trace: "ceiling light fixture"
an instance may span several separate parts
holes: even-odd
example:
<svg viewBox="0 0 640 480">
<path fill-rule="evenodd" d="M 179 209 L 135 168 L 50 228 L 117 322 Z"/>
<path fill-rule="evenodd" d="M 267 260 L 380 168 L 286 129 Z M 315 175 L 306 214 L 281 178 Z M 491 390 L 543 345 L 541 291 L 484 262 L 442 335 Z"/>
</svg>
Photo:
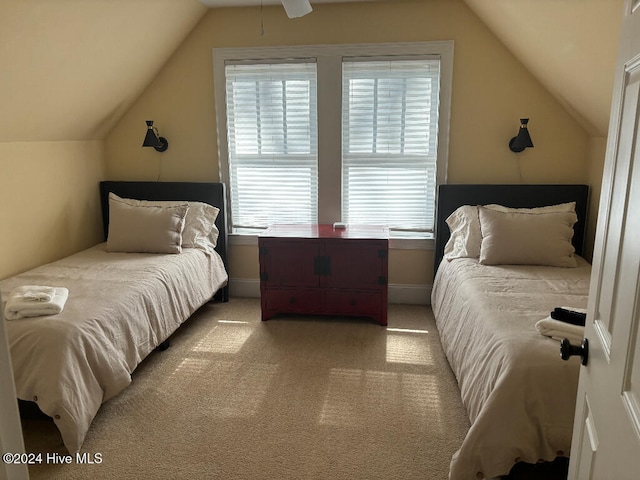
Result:
<svg viewBox="0 0 640 480">
<path fill-rule="evenodd" d="M 280 0 L 289 18 L 296 18 L 301 17 L 308 14 L 312 12 L 312 8 L 309 0 Z"/>
</svg>

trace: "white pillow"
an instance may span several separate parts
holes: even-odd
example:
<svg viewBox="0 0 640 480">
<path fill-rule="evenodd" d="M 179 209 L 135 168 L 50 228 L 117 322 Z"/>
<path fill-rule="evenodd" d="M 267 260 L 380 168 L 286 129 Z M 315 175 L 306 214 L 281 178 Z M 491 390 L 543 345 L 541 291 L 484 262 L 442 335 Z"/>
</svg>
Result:
<svg viewBox="0 0 640 480">
<path fill-rule="evenodd" d="M 459 258 L 478 258 L 480 254 L 480 248 L 482 239 L 477 206 L 464 205 L 455 210 L 446 220 L 446 222 L 450 230 L 450 237 L 444 248 L 444 257 L 448 260 Z"/>
<path fill-rule="evenodd" d="M 450 230 L 450 237 L 444 249 L 444 259 L 451 260 L 457 258 L 478 258 L 480 253 L 482 238 L 478 213 L 478 206 L 463 205 L 454 211 L 446 220 Z M 485 208 L 501 212 L 524 213 L 536 214 L 558 212 L 575 212 L 576 201 L 567 203 L 533 208 L 511 208 L 496 204 L 489 204 L 484 206 Z"/>
<path fill-rule="evenodd" d="M 564 212 L 575 212 L 576 202 L 568 202 L 568 203 L 546 206 L 530 208 L 512 208 L 497 204 L 490 204 L 483 206 L 486 208 L 502 212 L 539 214 L 543 213 Z"/>
<path fill-rule="evenodd" d="M 574 248 L 571 242 L 574 232 L 573 227 L 577 220 L 576 212 L 550 212 L 538 213 L 504 212 L 479 206 L 478 210 L 482 239 L 479 263 L 486 265 L 516 264 L 533 265 L 543 265 L 559 267 L 576 267 L 577 263 L 574 254 Z"/>
<path fill-rule="evenodd" d="M 109 199 L 109 224 L 106 250 L 109 252 L 172 253 L 180 253 L 182 249 L 182 233 L 184 229 L 185 219 L 189 208 L 187 204 L 168 207 L 148 206 L 133 206 L 110 194 Z"/>
<path fill-rule="evenodd" d="M 112 196 L 131 206 L 142 206 L 167 207 L 186 205 L 189 207 L 185 221 L 184 230 L 182 234 L 182 248 L 202 248 L 206 250 L 213 249 L 216 245 L 219 234 L 219 230 L 215 225 L 215 221 L 219 213 L 219 209 L 209 204 L 203 202 L 187 201 L 155 201 L 141 200 L 126 198 L 121 198 L 110 192 L 109 199 Z"/>
</svg>

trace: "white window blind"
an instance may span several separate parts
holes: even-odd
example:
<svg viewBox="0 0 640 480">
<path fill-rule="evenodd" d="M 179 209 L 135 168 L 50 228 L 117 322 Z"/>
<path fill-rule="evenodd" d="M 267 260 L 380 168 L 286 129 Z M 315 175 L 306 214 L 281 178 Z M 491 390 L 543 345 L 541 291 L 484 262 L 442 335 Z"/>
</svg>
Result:
<svg viewBox="0 0 640 480">
<path fill-rule="evenodd" d="M 386 60 L 344 59 L 342 64 L 343 80 L 342 170 L 343 192 L 342 205 L 343 221 L 350 223 L 385 224 L 397 231 L 432 232 L 434 227 L 436 183 L 440 65 L 440 59 L 412 59 Z"/>
<path fill-rule="evenodd" d="M 273 223 L 317 223 L 317 196 L 318 172 L 317 161 L 317 94 L 316 65 L 312 62 L 288 63 L 225 64 L 228 152 L 232 222 L 232 231 L 238 232 L 262 229 Z"/>
</svg>

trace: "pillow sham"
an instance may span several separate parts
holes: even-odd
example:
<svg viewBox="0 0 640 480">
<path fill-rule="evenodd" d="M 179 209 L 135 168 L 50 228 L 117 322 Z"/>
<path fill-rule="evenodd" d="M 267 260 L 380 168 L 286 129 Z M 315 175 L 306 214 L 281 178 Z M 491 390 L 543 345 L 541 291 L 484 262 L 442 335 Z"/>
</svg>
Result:
<svg viewBox="0 0 640 480">
<path fill-rule="evenodd" d="M 478 210 L 482 239 L 479 262 L 484 265 L 518 264 L 523 265 L 542 265 L 560 267 L 576 267 L 577 263 L 574 254 L 574 248 L 571 242 L 574 232 L 573 227 L 577 220 L 576 212 L 555 212 L 535 213 L 507 212 L 489 209 L 481 206 Z"/>
<path fill-rule="evenodd" d="M 140 200 L 128 198 L 121 198 L 110 192 L 110 199 L 112 195 L 129 205 L 134 206 L 171 207 L 176 206 L 187 205 L 189 209 L 186 216 L 184 229 L 182 235 L 182 248 L 203 248 L 207 250 L 216 246 L 219 234 L 219 230 L 214 223 L 220 211 L 218 208 L 204 202 L 190 201 L 158 201 Z"/>
<path fill-rule="evenodd" d="M 450 237 L 444 248 L 444 257 L 449 260 L 456 258 L 478 258 L 480 254 L 480 248 L 482 239 L 477 206 L 464 205 L 455 210 L 446 220 L 448 226 L 450 231 Z"/>
<path fill-rule="evenodd" d="M 184 229 L 185 220 L 189 207 L 185 204 L 168 207 L 146 206 L 139 205 L 137 206 L 129 205 L 117 196 L 109 194 L 109 223 L 106 250 L 110 252 L 145 253 L 166 253 L 173 254 L 182 252 L 182 233 Z"/>
<path fill-rule="evenodd" d="M 547 206 L 528 208 L 514 208 L 496 204 L 492 204 L 484 205 L 485 208 L 503 212 L 539 214 L 543 213 L 564 212 L 575 212 L 576 202 L 569 202 L 565 203 Z"/>
<path fill-rule="evenodd" d="M 451 260 L 457 258 L 478 258 L 480 255 L 482 236 L 480 229 L 480 224 L 478 214 L 478 206 L 463 205 L 454 211 L 446 220 L 450 230 L 450 237 L 444 249 L 444 259 Z M 484 205 L 485 208 L 503 212 L 536 214 L 558 212 L 575 212 L 576 201 L 561 204 L 530 208 L 512 208 L 497 204 L 492 204 Z"/>
</svg>

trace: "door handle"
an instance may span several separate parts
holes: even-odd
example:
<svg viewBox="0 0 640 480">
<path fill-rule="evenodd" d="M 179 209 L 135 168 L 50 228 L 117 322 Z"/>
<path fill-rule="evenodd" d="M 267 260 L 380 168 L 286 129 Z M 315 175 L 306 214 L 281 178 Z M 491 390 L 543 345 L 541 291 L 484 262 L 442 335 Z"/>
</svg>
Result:
<svg viewBox="0 0 640 480">
<path fill-rule="evenodd" d="M 575 346 L 570 343 L 569 339 L 565 338 L 560 342 L 560 350 L 561 358 L 566 361 L 573 355 L 579 355 L 582 359 L 582 365 L 586 366 L 588 361 L 589 351 L 588 339 L 584 338 L 580 346 Z"/>
</svg>

